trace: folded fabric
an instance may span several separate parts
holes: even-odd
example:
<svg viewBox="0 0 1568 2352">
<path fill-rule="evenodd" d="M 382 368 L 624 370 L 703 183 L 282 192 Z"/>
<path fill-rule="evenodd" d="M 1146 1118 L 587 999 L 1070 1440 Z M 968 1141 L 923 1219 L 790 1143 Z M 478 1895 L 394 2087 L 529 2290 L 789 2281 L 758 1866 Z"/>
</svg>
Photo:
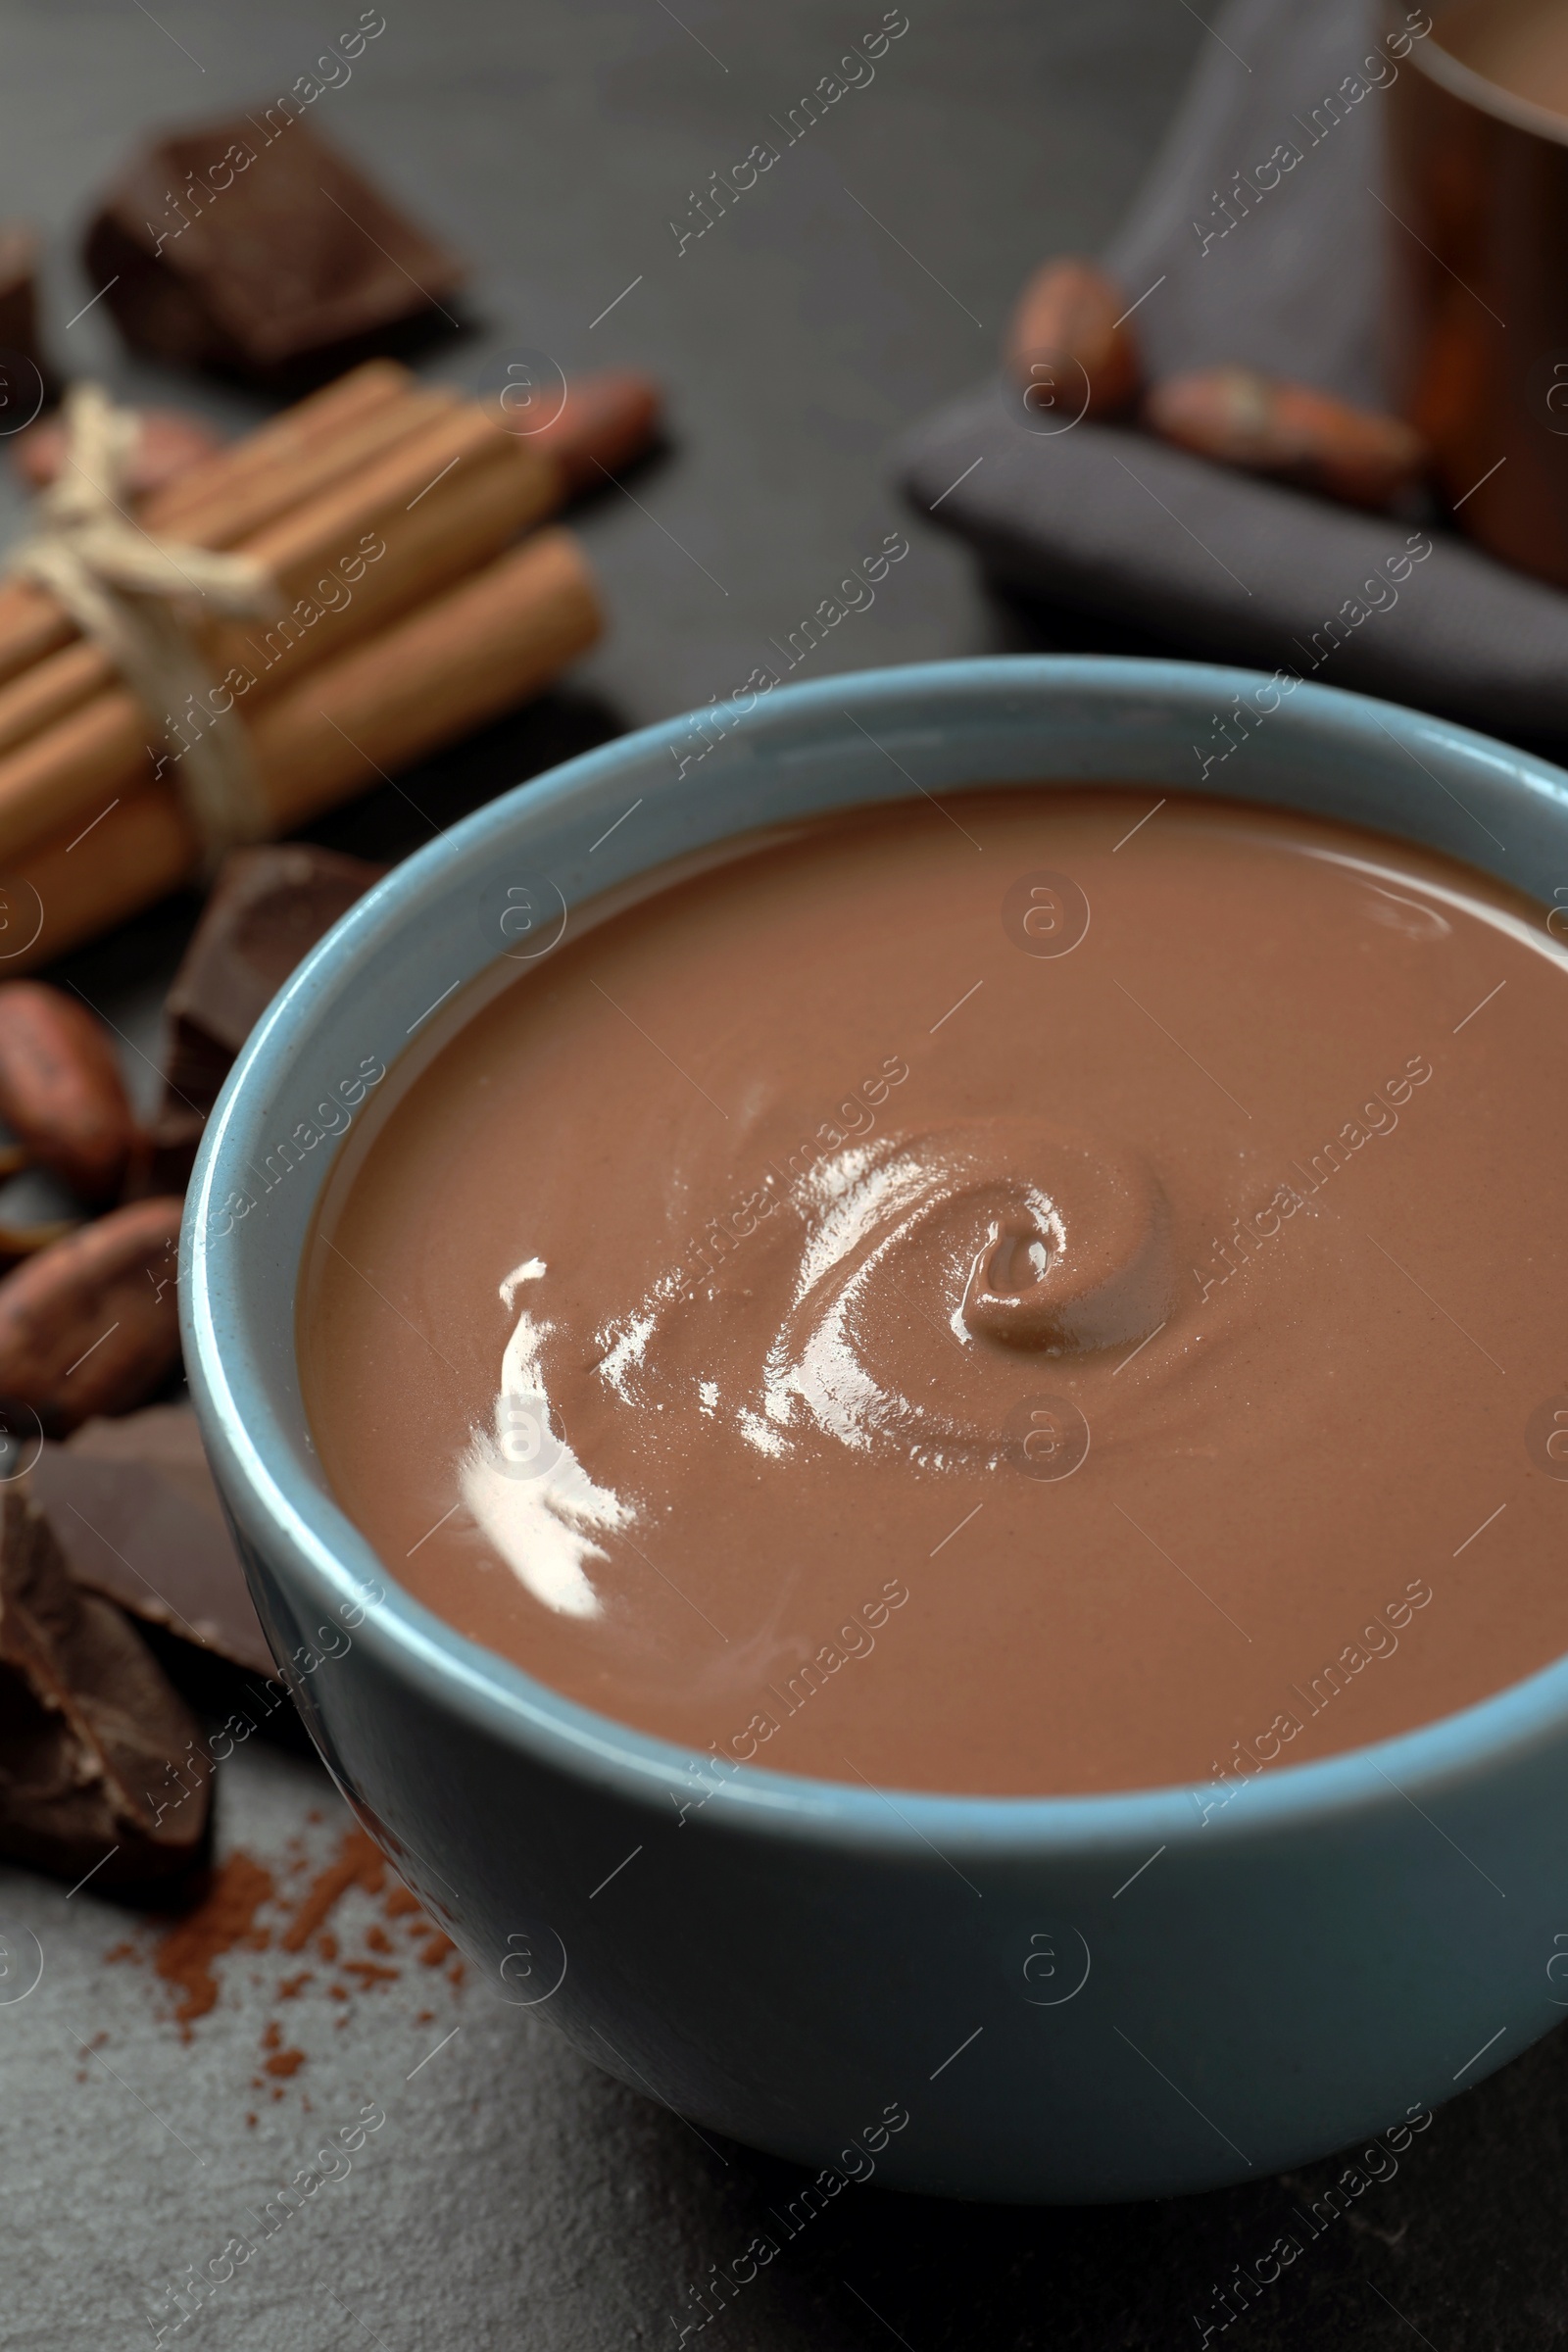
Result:
<svg viewBox="0 0 1568 2352">
<path fill-rule="evenodd" d="M 911 502 L 961 531 L 1001 581 L 1113 621 L 1138 625 L 1194 655 L 1292 672 L 1433 710 L 1491 731 L 1533 742 L 1568 739 L 1568 598 L 1505 568 L 1454 537 L 1389 516 L 1369 516 L 1208 464 L 1127 428 L 1085 423 L 1052 438 L 1032 432 L 1012 391 L 993 385 L 956 401 L 924 423 L 903 448 L 901 473 Z"/>
<path fill-rule="evenodd" d="M 1131 624 L 1189 654 L 1289 671 L 1405 702 L 1521 741 L 1568 746 L 1568 597 L 1492 561 L 1450 530 L 1356 512 L 1179 452 L 1132 426 L 1084 422 L 1052 432 L 1010 387 L 993 382 L 948 405 L 904 437 L 896 459 L 910 503 L 973 544 L 994 576 L 1009 586 L 1119 624 Z M 1382 98 L 1399 64 L 1363 0 L 1235 0 L 1216 26 L 1135 213 L 1106 261 L 1135 299 L 1150 374 L 1237 360 L 1365 402 L 1377 402 L 1386 238 L 1402 233 L 1379 200 Z M 1263 167 L 1288 144 L 1298 160 L 1277 177 Z"/>
</svg>

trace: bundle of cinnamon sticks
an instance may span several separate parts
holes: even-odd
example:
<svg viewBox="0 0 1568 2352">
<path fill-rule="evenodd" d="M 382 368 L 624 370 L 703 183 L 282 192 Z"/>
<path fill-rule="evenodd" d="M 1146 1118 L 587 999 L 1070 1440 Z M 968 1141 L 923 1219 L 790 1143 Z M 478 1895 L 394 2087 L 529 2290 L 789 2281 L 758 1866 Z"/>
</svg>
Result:
<svg viewBox="0 0 1568 2352">
<path fill-rule="evenodd" d="M 0 913 L 15 941 L 43 919 L 31 943 L 0 963 L 5 976 L 35 967 L 151 903 L 200 870 L 203 850 L 178 793 L 178 760 L 200 733 L 231 710 L 244 727 L 275 833 L 282 833 L 539 691 L 593 641 L 602 625 L 592 577 L 575 538 L 563 529 L 536 530 L 600 456 L 617 464 L 652 430 L 653 398 L 639 378 L 569 401 L 556 433 L 515 438 L 496 413 L 446 389 L 423 386 L 394 361 L 368 363 L 146 498 L 135 520 L 158 539 L 255 557 L 278 584 L 278 613 L 256 620 L 197 619 L 193 628 L 213 685 L 205 707 L 147 711 L 46 589 L 15 578 L 0 587 Z"/>
</svg>

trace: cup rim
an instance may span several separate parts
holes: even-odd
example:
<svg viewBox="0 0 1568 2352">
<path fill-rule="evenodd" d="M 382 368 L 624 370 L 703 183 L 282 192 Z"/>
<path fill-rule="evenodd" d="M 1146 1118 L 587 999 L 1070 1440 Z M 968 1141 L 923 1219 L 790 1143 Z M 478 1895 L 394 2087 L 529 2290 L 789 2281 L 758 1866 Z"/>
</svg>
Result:
<svg viewBox="0 0 1568 2352">
<path fill-rule="evenodd" d="M 181 1239 L 181 1319 L 190 1391 L 218 1478 L 241 1533 L 314 1607 L 353 1602 L 367 1580 L 386 1588 L 354 1630 L 390 1678 L 406 1680 L 501 1744 L 659 1814 L 676 1789 L 728 1828 L 913 1858 L 1048 1854 L 1120 1855 L 1254 1841 L 1397 1802 L 1522 1762 L 1568 1726 L 1568 1652 L 1470 1705 L 1388 1738 L 1298 1764 L 1271 1763 L 1238 1788 L 1210 1823 L 1200 1800 L 1215 1784 L 1175 1784 L 1063 1795 L 1004 1795 L 861 1787 L 735 1762 L 713 1780 L 714 1758 L 586 1707 L 457 1631 L 409 1593 L 274 1428 L 260 1437 L 235 1383 L 267 1397 L 268 1370 L 214 1298 L 210 1210 L 242 1158 L 235 1131 L 253 1097 L 264 1102 L 315 1014 L 319 983 L 404 920 L 475 847 L 503 844 L 520 817 L 547 814 L 624 768 L 677 753 L 695 714 L 684 713 L 620 737 L 528 780 L 471 813 L 385 875 L 332 927 L 278 993 L 242 1050 L 209 1120 L 191 1182 Z M 1125 656 L 998 656 L 854 672 L 778 688 L 744 722 L 753 743 L 805 710 L 885 707 L 1041 689 L 1105 703 L 1181 705 L 1200 716 L 1269 680 L 1270 672 Z M 1298 680 L 1284 724 L 1333 739 L 1348 755 L 1412 739 L 1455 772 L 1541 799 L 1568 822 L 1568 772 L 1473 730 L 1371 697 Z"/>
<path fill-rule="evenodd" d="M 1489 118 L 1557 145 L 1568 145 L 1568 120 L 1553 110 L 1518 95 L 1467 64 L 1443 43 L 1444 16 L 1437 17 L 1428 34 L 1406 54 L 1426 77 L 1451 95 Z M 1449 16 L 1459 13 L 1451 8 L 1445 13 Z"/>
</svg>

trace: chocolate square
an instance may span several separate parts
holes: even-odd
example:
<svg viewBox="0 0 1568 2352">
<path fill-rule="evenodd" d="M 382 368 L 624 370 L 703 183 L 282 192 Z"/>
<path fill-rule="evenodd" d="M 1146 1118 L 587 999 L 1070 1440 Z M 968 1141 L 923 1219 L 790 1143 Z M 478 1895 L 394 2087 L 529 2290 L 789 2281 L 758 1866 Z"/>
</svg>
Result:
<svg viewBox="0 0 1568 2352">
<path fill-rule="evenodd" d="M 167 135 L 134 158 L 104 198 L 85 234 L 83 263 L 128 342 L 167 361 L 209 368 L 281 390 L 322 380 L 371 353 L 398 350 L 458 321 L 448 307 L 466 273 L 458 259 L 418 228 L 300 118 L 300 101 L 290 96 L 256 112 Z"/>
<path fill-rule="evenodd" d="M 120 1418 L 90 1420 L 65 1444 L 46 1443 L 29 1474 L 30 1492 L 47 1513 L 74 1581 L 142 1620 L 264 1678 L 273 1674 L 273 1661 L 254 1607 L 205 1456 L 193 1410 L 187 1403 L 153 1405 Z"/>
<path fill-rule="evenodd" d="M 12 1485 L 0 1499 L 0 1852 L 73 1879 L 91 1874 L 97 1887 L 140 1884 L 183 1871 L 204 1852 L 209 1814 L 210 1763 L 200 1744 L 198 1726 L 130 1624 L 112 1603 L 76 1587 L 44 1513 Z"/>
<path fill-rule="evenodd" d="M 126 1199 L 184 1190 L 208 1115 L 237 1054 L 269 1003 L 304 956 L 387 868 L 308 844 L 279 844 L 232 852 L 224 860 L 166 1000 L 167 1028 L 164 1100 L 139 1145 L 125 1187 Z"/>
</svg>

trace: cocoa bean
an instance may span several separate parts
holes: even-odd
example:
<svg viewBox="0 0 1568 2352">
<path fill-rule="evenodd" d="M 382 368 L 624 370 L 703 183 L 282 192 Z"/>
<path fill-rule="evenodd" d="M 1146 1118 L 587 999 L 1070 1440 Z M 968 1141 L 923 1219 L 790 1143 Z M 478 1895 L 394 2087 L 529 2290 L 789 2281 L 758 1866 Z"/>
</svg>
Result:
<svg viewBox="0 0 1568 2352">
<path fill-rule="evenodd" d="M 117 1188 L 130 1152 L 135 1131 L 134 1119 L 107 1031 L 76 999 L 43 983 L 18 980 L 0 983 L 0 1115 L 14 1130 L 28 1158 L 58 1175 L 87 1201 L 109 1198 Z"/>
<path fill-rule="evenodd" d="M 1250 368 L 1226 366 L 1168 379 L 1150 390 L 1143 412 L 1147 426 L 1177 446 L 1224 464 L 1284 478 L 1346 503 L 1372 509 L 1382 508 L 1417 482 L 1426 468 L 1429 454 L 1419 435 L 1398 418 L 1358 408 L 1304 385 L 1265 376 Z"/>
<path fill-rule="evenodd" d="M 222 447 L 222 439 L 204 419 L 184 412 L 154 410 L 140 412 L 137 439 L 121 486 L 122 493 L 132 499 L 145 498 Z M 28 428 L 14 441 L 11 453 L 14 467 L 29 487 L 41 490 L 55 480 L 64 466 L 68 433 L 63 421 L 51 416 Z"/>
<path fill-rule="evenodd" d="M 1006 339 L 1004 362 L 1008 374 L 1024 391 L 1026 408 L 1059 408 L 1064 419 L 1079 413 L 1095 417 L 1116 415 L 1130 406 L 1141 387 L 1142 368 L 1136 332 L 1126 318 L 1130 298 L 1115 280 L 1088 261 L 1064 256 L 1043 266 L 1029 281 L 1015 307 Z"/>
<path fill-rule="evenodd" d="M 77 1229 L 78 1219 L 59 1219 L 24 1223 L 0 1222 L 0 1259 L 6 1263 L 34 1254 Z"/>
<path fill-rule="evenodd" d="M 607 477 L 621 469 L 650 447 L 658 428 L 662 397 L 659 384 L 643 374 L 617 370 L 586 375 L 572 382 L 558 413 L 551 417 L 549 395 L 537 395 L 508 410 L 503 391 L 492 411 L 506 429 L 528 439 L 532 449 L 560 464 L 567 497 L 601 489 Z"/>
<path fill-rule="evenodd" d="M 177 1361 L 176 1254 L 182 1201 L 165 1196 L 117 1209 L 37 1253 L 0 1279 L 0 1399 L 34 1410 L 48 1434 L 62 1436 L 95 1414 L 123 1414 L 159 1389 Z"/>
</svg>

